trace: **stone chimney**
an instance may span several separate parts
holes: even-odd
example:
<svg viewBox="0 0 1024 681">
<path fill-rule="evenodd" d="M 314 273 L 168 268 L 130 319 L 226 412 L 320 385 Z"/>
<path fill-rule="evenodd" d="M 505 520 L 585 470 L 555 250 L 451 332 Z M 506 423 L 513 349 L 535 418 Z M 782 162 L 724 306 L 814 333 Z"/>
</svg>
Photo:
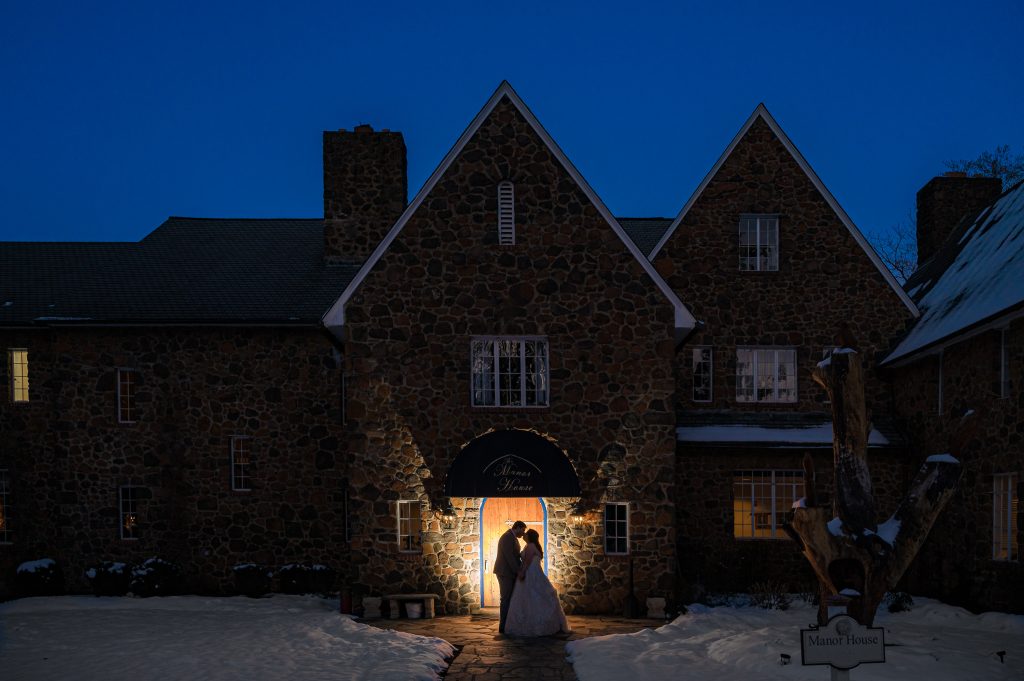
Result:
<svg viewBox="0 0 1024 681">
<path fill-rule="evenodd" d="M 962 172 L 948 172 L 929 181 L 917 194 L 917 261 L 919 266 L 933 256 L 963 218 L 980 210 L 994 201 L 1002 193 L 1002 182 L 1000 178 L 986 177 L 968 177 Z"/>
<path fill-rule="evenodd" d="M 406 149 L 402 134 L 384 129 L 376 133 L 370 125 L 358 125 L 351 131 L 341 130 L 323 132 L 324 218 L 325 260 L 329 262 L 365 260 L 383 238 L 406 207 L 407 193 L 407 172 Z"/>
</svg>

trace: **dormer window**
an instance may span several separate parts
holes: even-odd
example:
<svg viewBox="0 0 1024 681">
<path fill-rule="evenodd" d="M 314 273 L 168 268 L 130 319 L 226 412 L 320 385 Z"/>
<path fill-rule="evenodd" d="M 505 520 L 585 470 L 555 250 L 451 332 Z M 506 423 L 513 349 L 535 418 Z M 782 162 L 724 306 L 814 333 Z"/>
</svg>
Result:
<svg viewBox="0 0 1024 681">
<path fill-rule="evenodd" d="M 754 214 L 741 216 L 739 224 L 739 271 L 777 271 L 779 264 L 778 225 L 778 215 L 771 215 Z"/>
<path fill-rule="evenodd" d="M 504 181 L 498 184 L 498 241 L 500 245 L 515 245 L 514 192 L 514 185 L 509 181 Z"/>
</svg>

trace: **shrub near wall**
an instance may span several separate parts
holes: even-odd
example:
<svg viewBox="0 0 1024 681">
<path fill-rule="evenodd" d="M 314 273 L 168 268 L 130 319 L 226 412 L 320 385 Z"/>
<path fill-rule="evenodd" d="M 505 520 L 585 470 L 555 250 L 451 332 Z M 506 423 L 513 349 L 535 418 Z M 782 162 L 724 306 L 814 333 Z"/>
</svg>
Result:
<svg viewBox="0 0 1024 681">
<path fill-rule="evenodd" d="M 17 591 L 25 596 L 46 596 L 63 594 L 64 584 L 63 574 L 59 566 L 53 559 L 45 558 L 20 564 L 16 572 L 16 583 Z"/>
</svg>

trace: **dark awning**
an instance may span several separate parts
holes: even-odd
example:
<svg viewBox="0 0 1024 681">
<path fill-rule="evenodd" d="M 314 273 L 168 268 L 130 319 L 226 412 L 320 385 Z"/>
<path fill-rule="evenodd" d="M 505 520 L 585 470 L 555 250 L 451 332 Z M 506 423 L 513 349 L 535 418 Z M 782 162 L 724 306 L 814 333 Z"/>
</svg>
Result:
<svg viewBox="0 0 1024 681">
<path fill-rule="evenodd" d="M 468 443 L 457 456 L 446 477 L 445 492 L 446 496 L 467 497 L 580 497 L 579 479 L 572 464 L 562 450 L 554 443 L 537 433 L 521 430 L 497 430 L 485 434 Z"/>
</svg>

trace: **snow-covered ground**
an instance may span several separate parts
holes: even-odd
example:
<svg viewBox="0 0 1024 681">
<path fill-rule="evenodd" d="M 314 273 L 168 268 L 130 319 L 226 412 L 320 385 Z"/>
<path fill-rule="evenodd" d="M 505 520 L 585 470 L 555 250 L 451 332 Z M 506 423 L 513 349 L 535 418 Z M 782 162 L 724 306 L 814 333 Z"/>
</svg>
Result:
<svg viewBox="0 0 1024 681">
<path fill-rule="evenodd" d="M 587 638 L 567 643 L 567 652 L 580 681 L 616 681 L 624 679 L 651 681 L 736 681 L 740 679 L 775 680 L 827 680 L 830 674 L 828 666 L 801 666 L 799 629 L 808 627 L 816 618 L 816 609 L 797 600 L 789 611 L 765 610 L 754 607 L 716 607 L 691 606 L 690 612 L 661 628 L 634 633 Z M 881 608 L 874 624 L 885 629 L 885 663 L 862 665 L 849 671 L 851 680 L 894 681 L 972 681 L 1024 679 L 1024 616 L 990 612 L 979 615 L 929 599 L 917 598 L 911 612 L 891 614 Z M 791 655 L 791 664 L 780 666 L 781 653 Z M 1001 663 L 996 651 L 1006 651 L 1005 663 Z"/>
<path fill-rule="evenodd" d="M 358 623 L 337 613 L 337 602 L 311 597 L 278 595 L 268 598 L 210 598 L 191 596 L 140 599 L 75 596 L 22 599 L 0 604 L 0 678 L 4 681 L 103 681 L 118 679 L 173 681 L 177 679 L 258 681 L 284 679 L 299 681 L 313 679 L 434 680 L 447 666 L 445 659 L 452 655 L 453 647 L 441 639 L 383 630 Z"/>
</svg>

